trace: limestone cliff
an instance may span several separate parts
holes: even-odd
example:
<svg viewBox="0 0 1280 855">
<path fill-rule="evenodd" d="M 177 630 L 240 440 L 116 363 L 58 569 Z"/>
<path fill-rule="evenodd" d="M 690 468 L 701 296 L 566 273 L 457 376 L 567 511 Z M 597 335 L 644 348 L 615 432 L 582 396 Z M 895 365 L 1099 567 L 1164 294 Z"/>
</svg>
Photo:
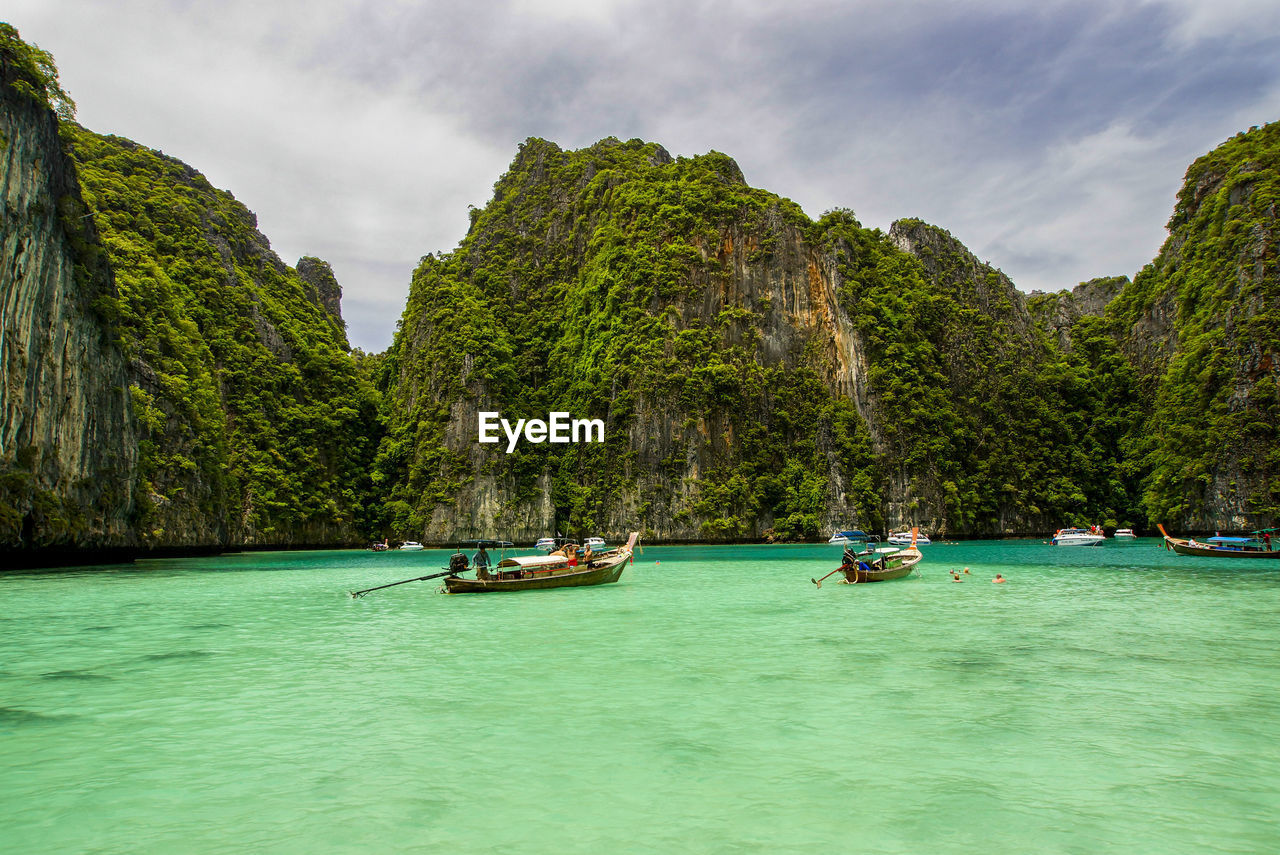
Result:
<svg viewBox="0 0 1280 855">
<path fill-rule="evenodd" d="M 349 349 L 345 338 L 346 326 L 341 313 L 342 288 L 338 282 L 329 263 L 321 259 L 305 256 L 300 258 L 295 266 L 298 275 L 306 287 L 308 298 L 316 305 L 327 313 L 334 328 L 335 335 L 339 337 L 344 348 Z"/>
<path fill-rule="evenodd" d="M 1072 289 L 1049 294 L 1033 290 L 1027 296 L 1027 304 L 1037 324 L 1053 336 L 1061 349 L 1068 350 L 1072 347 L 1071 329 L 1083 316 L 1103 316 L 1107 305 L 1129 284 L 1128 276 L 1096 278 L 1079 284 Z"/>
<path fill-rule="evenodd" d="M 185 163 L 129 141 L 68 125 L 87 205 L 98 225 L 119 288 L 122 339 L 132 365 L 132 393 L 141 428 L 139 538 L 145 548 L 231 548 L 243 546 L 362 543 L 368 530 L 369 463 L 380 432 L 376 395 L 350 355 L 337 306 L 340 289 L 324 262 L 304 259 L 311 281 L 279 260 L 248 209 Z"/>
<path fill-rule="evenodd" d="M 921 524 L 936 533 L 1013 533 L 1050 529 L 1070 514 L 1092 514 L 1114 498 L 1070 483 L 1075 457 L 1089 454 L 1070 435 L 1072 424 L 1052 342 L 1032 323 L 1024 300 L 1005 276 L 978 261 L 946 231 L 915 221 L 899 222 L 888 235 L 862 227 L 850 211 L 832 211 L 815 223 L 787 200 L 748 186 L 735 162 L 721 154 L 674 159 L 654 143 L 606 141 L 575 153 L 534 139 L 525 143 L 457 252 L 425 259 L 415 276 L 399 335 L 386 359 L 384 380 L 393 424 L 378 465 L 392 491 L 387 524 L 400 535 L 435 541 L 501 533 L 522 540 L 563 529 L 619 537 L 632 526 L 664 539 L 756 539 L 771 529 L 781 537 L 812 537 L 837 525 L 894 526 Z M 606 447 L 523 445 L 514 454 L 477 442 L 477 412 L 498 410 L 513 421 L 558 410 L 606 420 Z"/>
<path fill-rule="evenodd" d="M 65 155 L 54 112 L 45 104 L 14 86 L 24 74 L 0 51 L 0 289 L 0 544 L 4 549 L 18 552 L 7 560 L 26 560 L 28 550 L 96 550 L 130 545 L 137 439 L 129 402 L 127 366 L 116 341 L 116 291 L 93 224 L 82 201 L 73 162 Z"/>
<path fill-rule="evenodd" d="M 1200 531 L 1249 529 L 1275 524 L 1280 515 L 1280 320 L 1280 122 L 1237 135 L 1190 165 L 1169 226 L 1170 235 L 1156 260 L 1141 271 L 1113 304 L 1114 315 L 1150 400 L 1151 414 L 1138 447 L 1148 471 L 1145 501 L 1153 518 L 1180 529 Z"/>
</svg>

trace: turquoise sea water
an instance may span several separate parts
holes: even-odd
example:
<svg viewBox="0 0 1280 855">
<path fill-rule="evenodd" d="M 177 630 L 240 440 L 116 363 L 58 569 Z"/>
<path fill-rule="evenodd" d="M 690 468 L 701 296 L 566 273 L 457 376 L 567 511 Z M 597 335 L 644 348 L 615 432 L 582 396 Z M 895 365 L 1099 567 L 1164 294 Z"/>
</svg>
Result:
<svg viewBox="0 0 1280 855">
<path fill-rule="evenodd" d="M 0 850 L 17 853 L 473 852 L 1260 853 L 1280 851 L 1279 569 L 1176 557 L 1144 540 L 1092 548 L 1056 548 L 1029 540 L 927 546 L 919 578 L 861 586 L 809 583 L 836 565 L 838 547 L 648 547 L 617 585 L 506 595 L 440 596 L 433 581 L 405 585 L 353 600 L 347 591 L 434 571 L 448 553 L 305 552 L 141 562 L 134 567 L 0 576 Z M 945 572 L 968 565 L 972 573 L 958 585 Z"/>
</svg>

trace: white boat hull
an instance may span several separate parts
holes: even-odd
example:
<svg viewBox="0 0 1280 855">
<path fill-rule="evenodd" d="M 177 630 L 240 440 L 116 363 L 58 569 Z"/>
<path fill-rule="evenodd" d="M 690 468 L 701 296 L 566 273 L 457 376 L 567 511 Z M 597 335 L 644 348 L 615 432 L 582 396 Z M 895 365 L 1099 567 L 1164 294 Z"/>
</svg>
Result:
<svg viewBox="0 0 1280 855">
<path fill-rule="evenodd" d="M 1092 546 L 1102 544 L 1106 538 L 1102 535 L 1069 535 L 1052 539 L 1053 546 Z"/>
<path fill-rule="evenodd" d="M 911 532 L 908 531 L 904 532 L 891 532 L 886 539 L 888 543 L 900 546 L 910 546 L 912 541 Z M 925 534 L 918 534 L 915 542 L 917 546 L 931 544 L 931 540 Z"/>
</svg>

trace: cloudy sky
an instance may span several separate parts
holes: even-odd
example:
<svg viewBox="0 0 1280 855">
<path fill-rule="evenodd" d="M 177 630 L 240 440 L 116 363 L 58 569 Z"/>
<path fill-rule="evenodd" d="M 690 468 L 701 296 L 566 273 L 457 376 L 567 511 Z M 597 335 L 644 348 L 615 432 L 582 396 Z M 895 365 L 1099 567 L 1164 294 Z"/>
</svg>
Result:
<svg viewBox="0 0 1280 855">
<path fill-rule="evenodd" d="M 344 288 L 343 307 L 353 345 L 380 351 L 389 343 L 419 256 L 454 248 L 466 231 L 468 205 L 484 206 L 521 140 L 535 135 L 575 149 L 607 136 L 656 140 L 677 156 L 720 150 L 735 157 L 750 183 L 794 199 L 815 218 L 831 206 L 852 207 L 865 225 L 887 228 L 898 217 L 918 217 L 945 228 L 1025 289 L 1056 290 L 1099 275 L 1133 274 L 1157 253 L 1183 172 L 1192 160 L 1243 128 L 1280 119 L 1280 7 L 1274 0 L 1111 0 L 1107 2 L 873 2 L 701 0 L 475 0 L 471 2 L 252 2 L 7 0 L 1 13 L 25 38 L 54 53 L 83 125 L 128 137 L 190 163 L 257 213 L 261 229 L 286 262 L 311 254 L 329 260 Z"/>
</svg>

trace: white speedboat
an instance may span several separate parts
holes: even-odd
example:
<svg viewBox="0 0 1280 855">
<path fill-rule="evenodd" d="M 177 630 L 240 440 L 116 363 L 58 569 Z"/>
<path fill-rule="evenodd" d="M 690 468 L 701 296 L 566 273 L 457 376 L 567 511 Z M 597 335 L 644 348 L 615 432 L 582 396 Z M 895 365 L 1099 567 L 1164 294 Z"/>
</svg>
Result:
<svg viewBox="0 0 1280 855">
<path fill-rule="evenodd" d="M 1068 528 L 1058 530 L 1051 541 L 1054 546 L 1089 546 L 1101 544 L 1105 539 L 1104 535 L 1081 528 Z"/>
<path fill-rule="evenodd" d="M 840 530 L 833 533 L 827 543 L 831 545 L 847 545 L 852 542 L 865 542 L 868 536 L 863 532 L 859 530 Z"/>
<path fill-rule="evenodd" d="M 1136 539 L 1136 535 L 1133 529 L 1127 528 L 1122 528 L 1115 531 L 1113 537 L 1117 539 Z"/>
<path fill-rule="evenodd" d="M 584 546 L 593 550 L 596 551 L 603 549 L 606 544 L 605 540 L 601 537 L 593 537 L 595 536 L 586 538 Z"/>
<path fill-rule="evenodd" d="M 398 547 L 400 551 L 419 551 L 425 549 L 421 543 L 412 541 L 408 541 L 403 543 Z"/>
<path fill-rule="evenodd" d="M 886 539 L 888 543 L 897 546 L 910 546 L 912 542 L 912 535 L 910 530 L 895 532 L 891 531 Z M 923 533 L 919 533 L 916 538 L 915 542 L 917 546 L 930 544 L 931 540 Z"/>
<path fill-rule="evenodd" d="M 535 544 L 535 548 L 545 553 L 549 553 L 557 549 L 557 545 L 556 538 L 550 537 L 542 537 Z"/>
</svg>

